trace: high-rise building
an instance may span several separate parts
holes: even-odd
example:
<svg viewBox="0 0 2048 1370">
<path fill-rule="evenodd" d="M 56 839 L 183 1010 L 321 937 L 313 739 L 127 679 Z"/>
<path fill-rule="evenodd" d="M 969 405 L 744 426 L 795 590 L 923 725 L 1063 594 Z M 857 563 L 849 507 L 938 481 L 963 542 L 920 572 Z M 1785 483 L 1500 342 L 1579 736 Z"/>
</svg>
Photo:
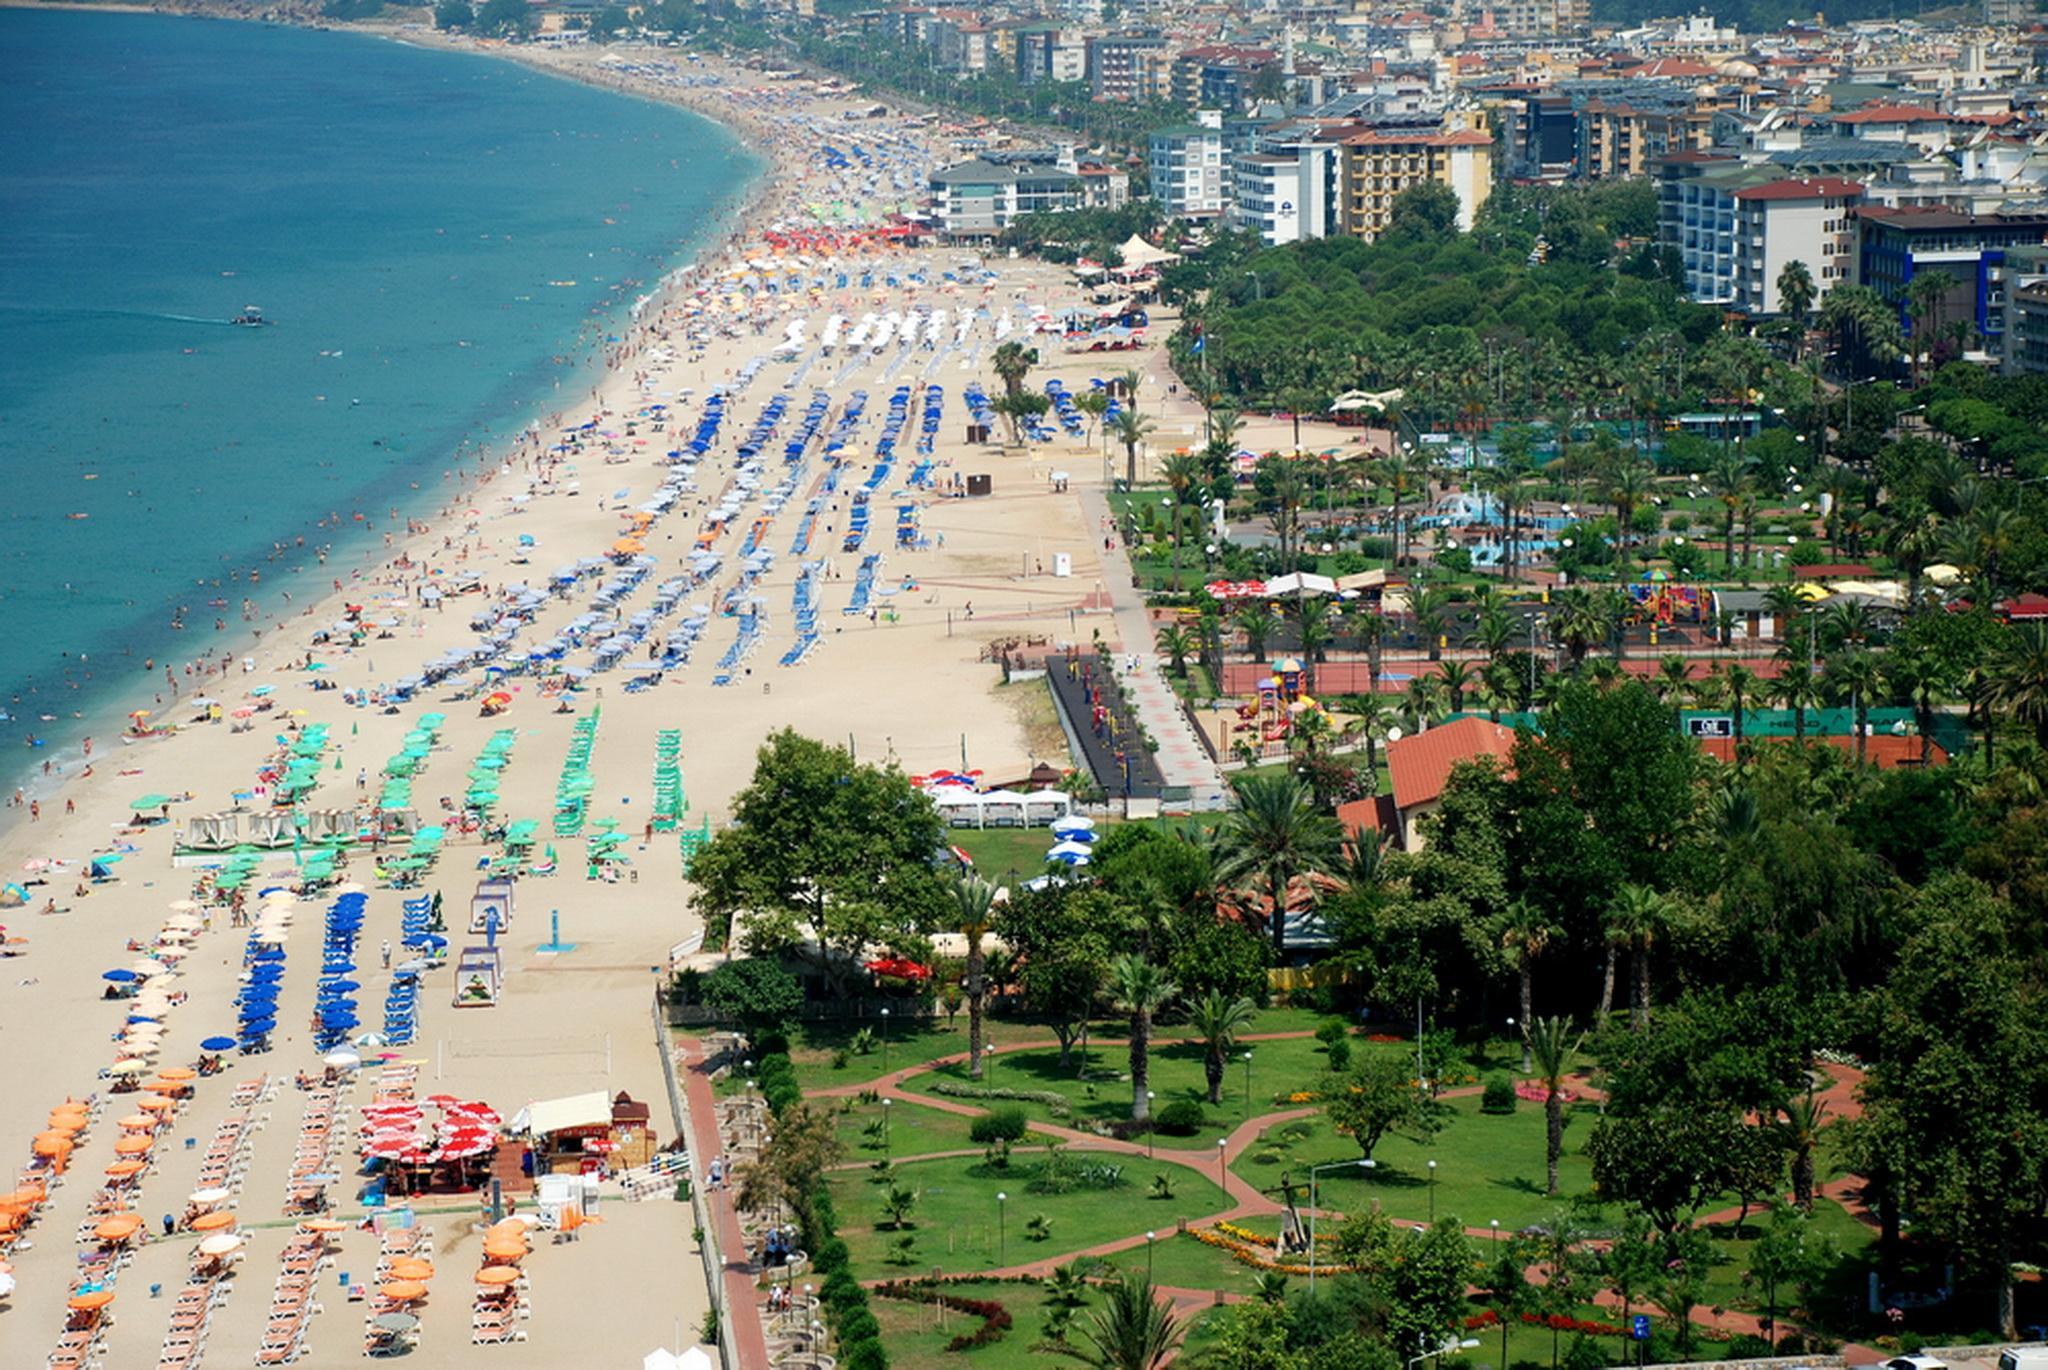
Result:
<svg viewBox="0 0 2048 1370">
<path fill-rule="evenodd" d="M 1459 199 L 1458 227 L 1469 231 L 1491 192 L 1493 177 L 1493 137 L 1483 130 L 1431 131 L 1372 129 L 1343 138 L 1341 231 L 1372 241 L 1390 224 L 1396 198 L 1409 187 L 1431 181 L 1447 185 Z"/>
<path fill-rule="evenodd" d="M 1224 136 L 1219 120 L 1215 126 L 1204 124 L 1181 126 L 1154 131 L 1149 138 L 1149 167 L 1152 193 L 1171 216 L 1194 220 L 1218 218 L 1227 207 L 1230 194 L 1230 170 L 1224 156 Z"/>
</svg>

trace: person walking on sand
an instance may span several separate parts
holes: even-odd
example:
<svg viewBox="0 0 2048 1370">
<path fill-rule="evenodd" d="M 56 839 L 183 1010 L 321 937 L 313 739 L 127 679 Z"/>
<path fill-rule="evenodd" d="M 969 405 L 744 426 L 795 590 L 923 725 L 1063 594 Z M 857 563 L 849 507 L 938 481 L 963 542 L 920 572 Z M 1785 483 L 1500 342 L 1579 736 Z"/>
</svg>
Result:
<svg viewBox="0 0 2048 1370">
<path fill-rule="evenodd" d="M 390 940 L 386 939 L 381 942 L 380 950 L 381 960 L 383 968 L 390 968 L 392 952 Z"/>
</svg>

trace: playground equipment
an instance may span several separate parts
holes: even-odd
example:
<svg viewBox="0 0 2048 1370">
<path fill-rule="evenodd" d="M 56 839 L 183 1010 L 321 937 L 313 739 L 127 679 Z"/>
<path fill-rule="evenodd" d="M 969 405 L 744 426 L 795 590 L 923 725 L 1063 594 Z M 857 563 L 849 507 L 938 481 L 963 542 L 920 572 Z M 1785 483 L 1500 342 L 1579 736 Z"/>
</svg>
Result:
<svg viewBox="0 0 2048 1370">
<path fill-rule="evenodd" d="M 1302 664 L 1297 658 L 1287 657 L 1273 663 L 1271 674 L 1258 682 L 1256 699 L 1237 705 L 1237 715 L 1243 728 L 1255 730 L 1261 741 L 1267 743 L 1283 742 L 1291 731 L 1294 720 L 1304 708 L 1321 707 L 1304 693 Z"/>
<path fill-rule="evenodd" d="M 1700 623 L 1706 620 L 1709 595 L 1698 586 L 1673 582 L 1662 569 L 1646 572 L 1625 587 L 1632 605 L 1631 622 L 1652 622 L 1664 627 L 1676 622 Z"/>
</svg>

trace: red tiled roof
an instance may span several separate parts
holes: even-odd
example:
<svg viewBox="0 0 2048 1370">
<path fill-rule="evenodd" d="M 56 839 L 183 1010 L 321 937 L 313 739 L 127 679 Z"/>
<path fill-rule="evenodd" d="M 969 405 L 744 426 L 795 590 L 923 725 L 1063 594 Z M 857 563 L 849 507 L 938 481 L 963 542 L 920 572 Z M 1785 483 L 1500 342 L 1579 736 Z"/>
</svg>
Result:
<svg viewBox="0 0 2048 1370">
<path fill-rule="evenodd" d="M 1835 122 L 1841 124 L 1873 124 L 1930 121 L 1948 122 L 1950 117 L 1942 111 L 1928 107 L 1904 105 L 1874 105 L 1835 116 Z"/>
<path fill-rule="evenodd" d="M 1888 733 L 1877 733 L 1866 737 L 1866 759 L 1880 771 L 1921 765 L 1922 739 L 1916 736 L 1904 736 Z M 1699 743 L 1705 754 L 1721 762 L 1733 763 L 1735 755 L 1735 743 L 1733 738 L 1702 738 Z M 1854 756 L 1857 740 L 1854 736 L 1834 734 L 1818 735 L 1809 734 L 1807 743 L 1823 742 Z M 1949 759 L 1945 750 L 1937 742 L 1929 748 L 1929 762 L 1934 765 L 1946 765 Z M 1756 743 L 1793 745 L 1796 739 L 1782 737 L 1752 739 Z"/>
<path fill-rule="evenodd" d="M 1392 794 L 1379 794 L 1340 805 L 1336 808 L 1336 816 L 1347 839 L 1356 839 L 1361 832 L 1368 830 L 1390 835 L 1397 831 L 1397 815 Z"/>
<path fill-rule="evenodd" d="M 1809 179 L 1785 179 L 1737 191 L 1733 199 L 1748 202 L 1773 201 L 1793 201 L 1850 197 L 1860 195 L 1865 187 L 1859 182 L 1837 177 L 1818 177 Z"/>
<path fill-rule="evenodd" d="M 1391 743 L 1386 749 L 1392 780 L 1395 807 L 1403 811 L 1439 798 L 1455 765 L 1489 755 L 1507 760 L 1515 738 L 1514 730 L 1482 718 L 1466 717 Z"/>
<path fill-rule="evenodd" d="M 1701 63 L 1679 58 L 1664 58 L 1621 69 L 1619 75 L 1628 78 L 1672 78 L 1712 76 L 1716 74 L 1714 68 Z"/>
<path fill-rule="evenodd" d="M 2048 596 L 2031 592 L 2017 595 L 2002 602 L 1998 607 L 2009 620 L 2032 620 L 2048 618 Z"/>
</svg>

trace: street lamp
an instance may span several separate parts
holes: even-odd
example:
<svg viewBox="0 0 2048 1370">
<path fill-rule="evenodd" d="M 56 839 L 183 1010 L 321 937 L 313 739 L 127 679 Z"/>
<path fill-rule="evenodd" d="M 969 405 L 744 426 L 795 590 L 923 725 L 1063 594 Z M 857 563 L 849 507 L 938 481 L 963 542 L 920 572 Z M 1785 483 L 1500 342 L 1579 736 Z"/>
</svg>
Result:
<svg viewBox="0 0 2048 1370">
<path fill-rule="evenodd" d="M 1147 1149 L 1148 1161 L 1154 1158 L 1154 1127 L 1152 1117 L 1153 1100 L 1157 1097 L 1153 1091 L 1148 1089 L 1145 1094 L 1147 1109 L 1146 1119 L 1147 1125 Z"/>
<path fill-rule="evenodd" d="M 1006 1263 L 1006 1236 L 1005 1209 L 1007 1198 L 1006 1192 L 1000 1190 L 996 1196 L 998 1204 L 999 1234 L 999 1254 L 998 1267 Z"/>
<path fill-rule="evenodd" d="M 1156 1232 L 1148 1230 L 1145 1234 L 1147 1258 L 1147 1279 L 1148 1285 L 1152 1284 L 1154 1263 L 1154 1244 L 1156 1240 Z"/>
<path fill-rule="evenodd" d="M 880 1008 L 881 1035 L 882 1074 L 886 1076 L 888 1072 L 888 1062 L 887 1058 L 888 1046 L 887 1028 L 890 1011 L 887 1006 Z"/>
<path fill-rule="evenodd" d="M 890 1156 L 891 1148 L 891 1134 L 890 1127 L 892 1099 L 888 1097 L 881 1098 L 885 1160 Z"/>
<path fill-rule="evenodd" d="M 1356 1161 L 1339 1161 L 1311 1167 L 1310 1173 L 1309 1260 L 1310 1292 L 1314 1292 L 1316 1279 L 1316 1226 L 1318 1211 L 1318 1174 L 1324 1170 L 1351 1167 L 1367 1170 L 1376 1169 L 1376 1161 L 1369 1158 Z"/>
<path fill-rule="evenodd" d="M 1245 1069 L 1245 1117 L 1249 1117 L 1252 1095 L 1252 1082 L 1251 1073 L 1253 1054 L 1252 1050 L 1248 1049 L 1241 1054 Z"/>
<path fill-rule="evenodd" d="M 1219 1184 L 1224 1187 L 1227 1195 L 1227 1138 L 1219 1138 L 1217 1141 L 1219 1169 Z"/>
<path fill-rule="evenodd" d="M 1429 1218 L 1432 1225 L 1435 1220 L 1435 1207 L 1434 1192 L 1438 1162 L 1434 1159 L 1430 1159 L 1427 1163 L 1428 1168 L 1429 1202 Z"/>
</svg>

